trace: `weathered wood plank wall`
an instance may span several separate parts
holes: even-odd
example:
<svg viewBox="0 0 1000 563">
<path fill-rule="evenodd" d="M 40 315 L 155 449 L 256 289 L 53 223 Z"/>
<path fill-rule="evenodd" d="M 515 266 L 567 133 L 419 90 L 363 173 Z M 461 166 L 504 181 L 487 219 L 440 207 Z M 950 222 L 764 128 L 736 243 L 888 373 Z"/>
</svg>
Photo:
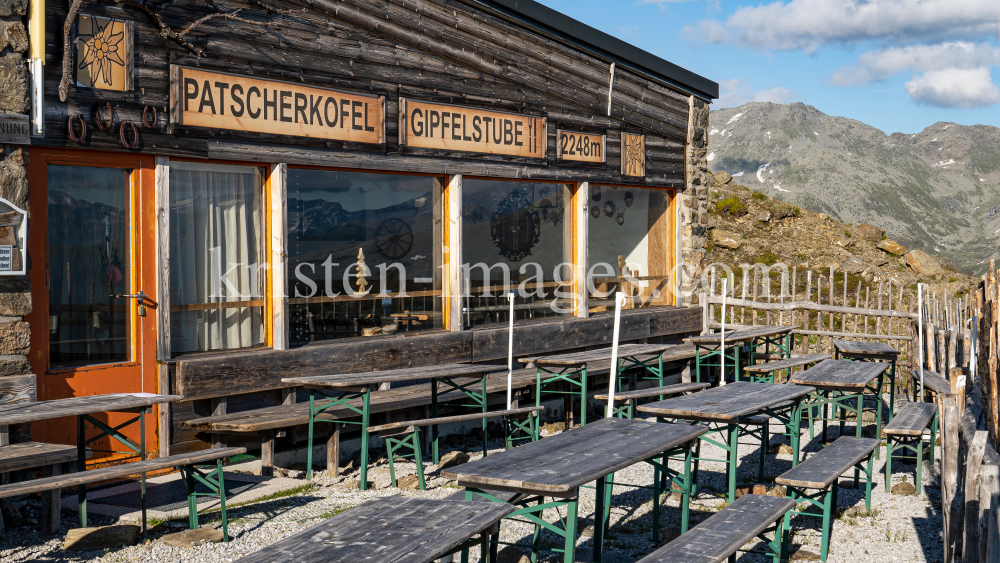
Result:
<svg viewBox="0 0 1000 563">
<path fill-rule="evenodd" d="M 285 13 L 268 13 L 256 5 L 229 0 L 218 3 L 225 10 L 241 8 L 240 16 L 267 23 L 263 26 L 215 18 L 192 29 L 185 37 L 208 54 L 200 58 L 161 36 L 149 17 L 114 4 L 87 4 L 87 13 L 131 19 L 135 27 L 135 92 L 113 93 L 72 87 L 66 104 L 49 97 L 46 106 L 47 136 L 39 144 L 123 151 L 116 127 L 105 134 L 92 125 L 95 106 L 110 102 L 119 120 L 140 123 L 144 106 L 158 107 L 161 116 L 155 130 L 140 129 L 139 152 L 178 157 L 192 157 L 407 171 L 608 182 L 620 182 L 620 135 L 623 130 L 646 132 L 647 174 L 643 179 L 628 178 L 628 183 L 678 187 L 684 186 L 684 144 L 687 137 L 689 96 L 619 66 L 615 72 L 608 117 L 610 64 L 588 53 L 454 0 L 311 1 L 283 0 L 270 3 Z M 170 64 L 381 95 L 386 97 L 386 145 L 382 146 L 237 131 L 209 130 L 168 124 Z M 543 160 L 494 155 L 475 155 L 399 147 L 397 114 L 401 97 L 546 116 L 549 121 L 547 158 Z M 607 164 L 556 162 L 556 128 L 608 133 Z M 48 65 L 53 71 L 61 67 L 61 29 L 66 16 L 64 3 L 48 3 Z M 161 13 L 167 24 L 180 30 L 209 13 L 202 4 L 178 2 Z M 88 122 L 88 135 L 80 145 L 68 140 L 66 126 L 68 115 L 82 115 Z M 61 72 L 47 72 L 46 91 L 55 92 Z"/>
</svg>

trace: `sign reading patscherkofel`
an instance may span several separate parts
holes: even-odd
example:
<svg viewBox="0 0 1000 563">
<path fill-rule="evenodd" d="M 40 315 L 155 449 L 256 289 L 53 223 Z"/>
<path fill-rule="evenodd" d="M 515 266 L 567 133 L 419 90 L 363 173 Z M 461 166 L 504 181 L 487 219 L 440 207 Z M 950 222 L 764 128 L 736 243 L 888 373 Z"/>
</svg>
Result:
<svg viewBox="0 0 1000 563">
<path fill-rule="evenodd" d="M 384 99 L 380 96 L 344 92 L 290 83 L 208 71 L 171 65 L 171 99 L 172 123 L 179 125 L 223 129 L 377 144 L 384 143 Z"/>
</svg>

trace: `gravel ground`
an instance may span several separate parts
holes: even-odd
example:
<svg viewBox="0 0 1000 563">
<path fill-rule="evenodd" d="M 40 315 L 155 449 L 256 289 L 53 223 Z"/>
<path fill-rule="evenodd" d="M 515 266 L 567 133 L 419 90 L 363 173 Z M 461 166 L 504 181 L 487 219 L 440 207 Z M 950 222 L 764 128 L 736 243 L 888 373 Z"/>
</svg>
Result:
<svg viewBox="0 0 1000 563">
<path fill-rule="evenodd" d="M 396 495 L 442 498 L 459 490 L 428 465 L 428 492 L 390 488 L 388 470 L 383 458 L 368 474 L 376 488 L 366 492 L 356 490 L 357 470 L 349 470 L 338 479 L 318 472 L 313 485 L 281 498 L 273 498 L 229 509 L 231 542 L 187 549 L 166 547 L 156 537 L 185 529 L 185 522 L 157 523 L 146 544 L 96 552 L 62 552 L 62 536 L 42 536 L 32 525 L 0 534 L 0 561 L 181 563 L 233 561 L 373 497 Z M 833 562 L 942 561 L 940 493 L 934 470 L 925 466 L 923 495 L 903 496 L 885 492 L 884 446 L 877 461 L 871 513 L 865 512 L 863 484 L 860 490 L 841 489 L 839 499 L 840 515 L 835 521 L 828 562 Z M 639 464 L 617 473 L 611 512 L 612 529 L 604 550 L 604 562 L 625 563 L 637 561 L 660 545 L 652 539 L 652 491 L 627 486 L 652 483 L 652 466 Z M 698 498 L 692 502 L 692 524 L 700 522 L 724 506 L 725 477 L 723 463 L 702 462 Z M 792 550 L 819 553 L 821 518 L 793 517 Z M 755 484 L 760 448 L 753 437 L 746 437 L 740 447 L 739 485 Z M 679 530 L 679 500 L 669 498 L 660 514 L 666 540 Z M 529 541 L 534 528 L 527 523 L 504 521 L 501 535 L 503 541 Z M 771 489 L 774 477 L 791 467 L 790 454 L 767 455 L 765 485 Z M 582 489 L 579 529 L 593 524 L 594 490 Z M 593 543 L 586 530 L 577 543 L 577 561 L 591 561 Z M 896 461 L 892 484 L 908 479 L 912 484 L 915 466 Z M 29 520 L 38 518 L 37 502 L 23 500 L 21 511 Z M 562 540 L 547 531 L 542 534 L 543 547 L 561 546 Z M 63 513 L 63 530 L 79 525 L 76 512 Z M 724 458 L 721 449 L 703 443 L 702 456 Z M 739 560 L 749 562 L 772 560 L 761 555 L 744 552 Z M 803 434 L 806 453 L 819 451 L 818 442 Z M 201 523 L 219 526 L 218 513 L 202 515 Z M 91 516 L 92 526 L 118 523 L 112 518 Z M 413 463 L 399 463 L 398 476 L 415 472 Z M 543 551 L 540 561 L 561 561 L 561 555 Z M 474 460 L 479 457 L 478 447 L 471 442 L 466 450 Z M 549 522 L 557 519 L 554 509 L 544 515 Z M 744 547 L 760 551 L 764 545 L 759 542 Z M 772 448 L 786 438 L 772 437 Z M 473 549 L 471 561 L 478 561 L 478 553 Z M 779 432 L 782 427 L 773 424 L 772 432 Z M 848 424 L 848 434 L 853 434 L 853 423 Z M 832 426 L 832 437 L 839 431 Z"/>
</svg>

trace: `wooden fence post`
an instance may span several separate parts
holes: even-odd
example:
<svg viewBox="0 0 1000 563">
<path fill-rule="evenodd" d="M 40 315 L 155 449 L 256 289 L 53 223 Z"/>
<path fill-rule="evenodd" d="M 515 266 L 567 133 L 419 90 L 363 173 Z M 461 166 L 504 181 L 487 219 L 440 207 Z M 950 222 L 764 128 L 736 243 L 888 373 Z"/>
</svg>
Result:
<svg viewBox="0 0 1000 563">
<path fill-rule="evenodd" d="M 941 488 L 942 494 L 942 508 L 944 543 L 944 563 L 955 563 L 955 545 L 958 538 L 958 522 L 953 510 L 957 490 L 958 476 L 958 462 L 959 436 L 958 432 L 959 420 L 957 410 L 950 396 L 944 399 L 944 416 L 942 428 L 943 440 Z"/>
<path fill-rule="evenodd" d="M 980 563 L 992 563 L 1000 560 L 1000 518 L 997 513 L 1000 509 L 1000 466 L 989 464 L 984 464 L 981 469 L 979 481 L 979 506 L 980 512 L 978 536 L 979 558 Z"/>
<path fill-rule="evenodd" d="M 964 535 L 962 559 L 963 563 L 978 563 L 979 523 L 979 479 L 983 458 L 988 440 L 988 433 L 984 431 L 976 431 L 969 447 L 966 459 L 966 469 L 964 481 Z"/>
</svg>

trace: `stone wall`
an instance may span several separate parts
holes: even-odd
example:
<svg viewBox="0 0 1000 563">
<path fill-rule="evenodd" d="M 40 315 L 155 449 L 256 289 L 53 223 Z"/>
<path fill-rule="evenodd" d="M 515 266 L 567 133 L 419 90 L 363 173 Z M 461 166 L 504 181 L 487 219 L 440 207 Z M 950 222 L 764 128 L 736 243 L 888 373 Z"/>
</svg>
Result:
<svg viewBox="0 0 1000 563">
<path fill-rule="evenodd" d="M 686 187 L 681 196 L 682 268 L 682 290 L 684 295 L 683 304 L 689 306 L 697 304 L 701 276 L 706 266 L 708 209 L 708 185 L 712 178 L 708 168 L 707 152 L 709 119 L 709 104 L 697 98 L 693 98 L 689 121 L 688 143 L 686 149 Z"/>
<path fill-rule="evenodd" d="M 25 114 L 29 113 L 28 38 L 25 27 L 29 0 L 0 0 L 0 112 Z M 0 377 L 32 373 L 26 358 L 30 342 L 29 326 L 22 317 L 31 311 L 32 304 L 29 284 L 26 277 L 6 277 L 0 277 Z M 28 206 L 28 183 L 26 171 L 28 152 L 26 146 L 0 144 L 0 196 L 29 211 L 29 230 L 30 226 L 30 210 Z M 30 441 L 30 425 L 10 428 L 11 442 Z"/>
</svg>

